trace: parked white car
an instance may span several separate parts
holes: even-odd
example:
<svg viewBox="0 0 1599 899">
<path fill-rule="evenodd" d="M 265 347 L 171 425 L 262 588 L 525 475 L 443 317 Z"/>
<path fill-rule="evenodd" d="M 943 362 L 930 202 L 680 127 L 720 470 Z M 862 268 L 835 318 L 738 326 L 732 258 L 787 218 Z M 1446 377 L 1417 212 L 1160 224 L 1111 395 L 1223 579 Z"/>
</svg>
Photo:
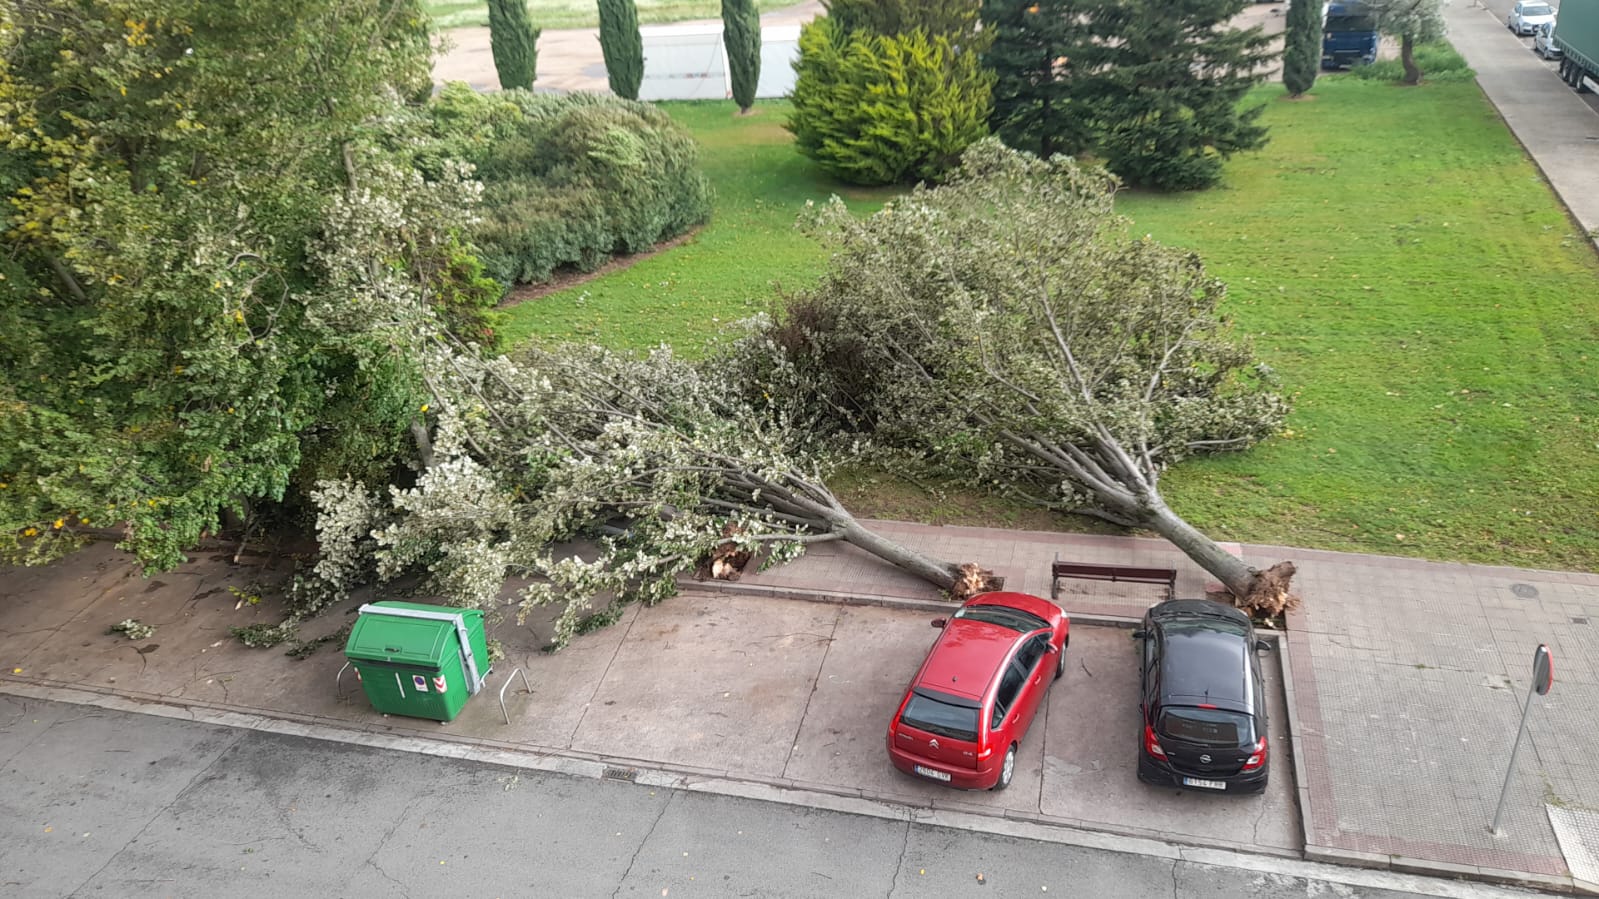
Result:
<svg viewBox="0 0 1599 899">
<path fill-rule="evenodd" d="M 1559 59 L 1562 55 L 1562 50 L 1553 42 L 1554 22 L 1538 25 L 1533 38 L 1533 49 L 1540 57 L 1546 60 Z"/>
<path fill-rule="evenodd" d="M 1555 20 L 1555 9 L 1549 4 L 1540 0 L 1524 0 L 1516 3 L 1507 19 L 1507 27 L 1519 36 L 1534 34 L 1540 25 L 1547 23 L 1552 26 Z"/>
</svg>

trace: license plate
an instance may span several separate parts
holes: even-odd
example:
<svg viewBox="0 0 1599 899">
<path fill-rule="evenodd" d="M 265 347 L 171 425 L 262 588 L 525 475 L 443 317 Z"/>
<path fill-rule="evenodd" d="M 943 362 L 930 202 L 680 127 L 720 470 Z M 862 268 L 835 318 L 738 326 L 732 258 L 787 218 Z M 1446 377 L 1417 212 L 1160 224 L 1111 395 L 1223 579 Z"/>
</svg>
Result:
<svg viewBox="0 0 1599 899">
<path fill-rule="evenodd" d="M 1219 790 L 1225 790 L 1226 786 L 1225 782 L 1219 781 L 1200 779 L 1188 777 L 1182 779 L 1185 786 Z"/>
<path fill-rule="evenodd" d="M 949 773 L 918 765 L 913 768 L 919 774 L 934 779 L 947 782 L 952 778 Z"/>
</svg>

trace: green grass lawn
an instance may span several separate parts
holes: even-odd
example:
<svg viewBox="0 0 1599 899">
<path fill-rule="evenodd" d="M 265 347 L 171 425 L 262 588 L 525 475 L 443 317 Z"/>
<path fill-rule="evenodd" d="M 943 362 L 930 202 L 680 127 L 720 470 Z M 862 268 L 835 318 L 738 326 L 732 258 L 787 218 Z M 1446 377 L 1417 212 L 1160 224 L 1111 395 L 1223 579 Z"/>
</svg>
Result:
<svg viewBox="0 0 1599 899">
<path fill-rule="evenodd" d="M 528 7 L 534 26 L 547 29 L 597 28 L 598 16 L 596 0 L 528 0 Z M 719 0 L 636 0 L 640 24 L 657 24 L 699 19 L 719 19 L 721 7 Z M 487 0 L 424 0 L 423 6 L 437 28 L 443 29 L 470 26 L 486 26 L 488 21 Z M 798 0 L 775 0 L 761 5 L 761 12 L 768 12 L 797 4 Z"/>
<path fill-rule="evenodd" d="M 1227 308 L 1295 398 L 1286 433 L 1247 453 L 1186 463 L 1165 477 L 1167 499 L 1192 522 L 1220 539 L 1559 568 L 1599 569 L 1599 260 L 1473 83 L 1438 83 L 1410 89 L 1346 78 L 1322 78 L 1308 102 L 1283 102 L 1277 85 L 1260 89 L 1273 139 L 1265 151 L 1232 160 L 1223 188 L 1173 197 L 1127 192 L 1118 202 L 1139 232 L 1198 251 L 1231 287 Z M 664 340 L 691 354 L 718 325 L 768 306 L 775 282 L 795 286 L 816 275 L 825 253 L 791 227 L 804 202 L 840 190 L 790 148 L 780 103 L 761 103 L 758 117 L 735 118 L 728 103 L 664 105 L 699 138 L 718 197 L 715 220 L 690 243 L 618 272 L 511 310 L 513 340 L 537 335 L 643 348 Z M 1029 527 L 1076 527 L 1072 520 L 987 500 L 923 492 L 884 473 L 852 473 L 840 491 L 862 514 Z M 864 191 L 850 197 L 859 210 L 872 209 L 890 194 Z"/>
<path fill-rule="evenodd" d="M 716 193 L 714 219 L 687 244 L 646 259 L 626 269 L 509 309 L 504 333 L 513 343 L 533 336 L 597 342 L 612 346 L 645 349 L 666 342 L 687 356 L 695 356 L 718 327 L 771 307 L 778 285 L 794 286 L 815 280 L 826 253 L 794 226 L 807 201 L 824 201 L 834 193 L 845 197 L 856 211 L 871 211 L 898 190 L 853 188 L 832 180 L 794 150 L 791 135 L 781 127 L 789 114 L 786 102 L 760 101 L 751 116 L 738 117 L 731 102 L 669 102 L 658 104 L 697 136 L 701 148 L 702 166 Z"/>
</svg>

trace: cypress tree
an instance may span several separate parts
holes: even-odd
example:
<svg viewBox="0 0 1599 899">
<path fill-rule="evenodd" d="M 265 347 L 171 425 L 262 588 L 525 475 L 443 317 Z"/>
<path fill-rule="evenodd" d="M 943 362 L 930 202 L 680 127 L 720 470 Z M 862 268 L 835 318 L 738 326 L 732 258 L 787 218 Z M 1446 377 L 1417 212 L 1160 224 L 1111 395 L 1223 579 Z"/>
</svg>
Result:
<svg viewBox="0 0 1599 899">
<path fill-rule="evenodd" d="M 643 50 L 635 0 L 598 0 L 599 24 L 599 38 L 610 88 L 616 96 L 636 101 L 643 74 Z"/>
<path fill-rule="evenodd" d="M 1282 81 L 1291 96 L 1298 97 L 1307 92 L 1314 84 L 1320 67 L 1321 53 L 1321 0 L 1291 0 L 1286 23 Z"/>
<path fill-rule="evenodd" d="M 536 43 L 541 31 L 533 26 L 527 12 L 526 0 L 488 0 L 489 20 L 492 56 L 502 89 L 531 89 L 536 77 L 537 50 Z"/>
<path fill-rule="evenodd" d="M 747 113 L 754 104 L 760 72 L 762 36 L 759 14 L 755 0 L 722 0 L 723 37 L 730 77 L 733 97 L 739 108 L 741 114 Z"/>
</svg>

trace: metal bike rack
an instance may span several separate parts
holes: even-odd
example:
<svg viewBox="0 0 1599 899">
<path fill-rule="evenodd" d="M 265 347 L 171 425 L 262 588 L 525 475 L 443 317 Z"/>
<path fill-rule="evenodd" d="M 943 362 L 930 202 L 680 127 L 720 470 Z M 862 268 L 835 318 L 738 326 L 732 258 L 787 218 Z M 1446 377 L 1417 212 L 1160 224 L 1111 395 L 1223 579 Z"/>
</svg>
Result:
<svg viewBox="0 0 1599 899">
<path fill-rule="evenodd" d="M 531 694 L 531 688 L 522 669 L 520 667 L 513 670 L 507 677 L 499 692 L 499 700 L 506 725 L 510 725 L 510 719 L 505 702 L 505 689 L 510 686 L 513 678 L 519 675 L 522 677 L 525 692 Z"/>
<path fill-rule="evenodd" d="M 351 668 L 351 663 L 347 661 L 339 670 L 336 679 L 336 697 L 338 701 L 343 702 L 344 698 L 342 691 L 342 675 L 346 670 Z"/>
</svg>

